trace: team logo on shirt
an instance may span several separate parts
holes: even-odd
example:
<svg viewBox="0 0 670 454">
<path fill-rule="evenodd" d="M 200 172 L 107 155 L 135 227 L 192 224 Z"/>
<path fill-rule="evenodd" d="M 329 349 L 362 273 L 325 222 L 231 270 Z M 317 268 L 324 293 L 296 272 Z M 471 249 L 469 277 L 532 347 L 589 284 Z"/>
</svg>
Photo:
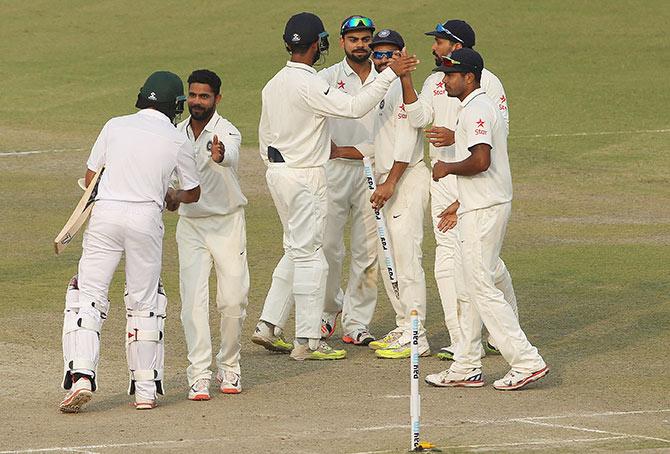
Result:
<svg viewBox="0 0 670 454">
<path fill-rule="evenodd" d="M 406 112 L 404 103 L 403 103 L 399 106 L 399 110 L 400 110 L 397 115 L 397 118 L 400 119 L 405 119 L 407 118 L 407 114 Z"/>
<path fill-rule="evenodd" d="M 503 94 L 500 98 L 500 100 L 499 109 L 505 111 L 503 110 L 507 110 L 506 102 L 507 100 L 505 95 Z"/>
<path fill-rule="evenodd" d="M 345 86 L 345 82 L 342 80 L 341 80 L 337 82 L 337 88 L 340 89 L 344 90 Z"/>
<path fill-rule="evenodd" d="M 390 34 L 390 30 L 386 29 L 385 29 L 381 31 L 380 31 L 378 35 L 381 38 L 385 38 L 389 36 Z"/>
<path fill-rule="evenodd" d="M 485 122 L 480 118 L 476 123 L 477 126 L 475 130 L 475 135 L 487 135 L 487 133 L 488 133 L 486 129 L 483 129 L 485 125 Z"/>
<path fill-rule="evenodd" d="M 446 90 L 444 88 L 444 84 L 441 80 L 440 82 L 436 83 L 436 87 L 433 91 L 434 96 L 444 95 L 446 92 Z"/>
<path fill-rule="evenodd" d="M 211 152 L 212 147 L 213 143 L 211 140 L 209 141 L 208 141 L 206 146 L 207 150 Z"/>
</svg>

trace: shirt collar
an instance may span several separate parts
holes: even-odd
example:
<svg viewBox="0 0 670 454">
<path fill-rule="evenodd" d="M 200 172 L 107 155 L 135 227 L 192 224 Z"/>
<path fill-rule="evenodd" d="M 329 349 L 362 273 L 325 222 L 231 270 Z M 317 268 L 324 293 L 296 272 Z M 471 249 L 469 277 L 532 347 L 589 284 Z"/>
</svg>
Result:
<svg viewBox="0 0 670 454">
<path fill-rule="evenodd" d="M 318 73 L 317 72 L 313 67 L 302 63 L 289 61 L 286 64 L 287 67 L 305 70 L 314 74 Z"/>
<path fill-rule="evenodd" d="M 346 56 L 341 62 L 345 75 L 348 77 L 356 73 L 351 67 L 348 62 Z M 371 70 L 367 78 L 363 83 L 364 86 L 366 82 L 373 80 L 376 76 L 378 74 L 374 65 L 370 60 Z"/>
<path fill-rule="evenodd" d="M 216 132 L 214 131 L 215 127 L 221 117 L 216 110 L 212 116 L 209 121 L 202 130 L 212 133 Z M 191 115 L 186 119 L 186 127 L 189 133 L 193 134 L 191 123 Z"/>
<path fill-rule="evenodd" d="M 144 108 L 146 109 L 141 109 L 138 113 L 138 114 L 150 116 L 162 119 L 168 122 L 172 123 L 168 117 L 166 115 L 159 111 L 151 108 Z"/>
<path fill-rule="evenodd" d="M 480 87 L 480 88 L 476 89 L 472 92 L 462 101 L 461 100 L 461 105 L 462 107 L 466 107 L 474 98 L 480 95 L 485 94 L 485 90 L 484 89 Z"/>
</svg>

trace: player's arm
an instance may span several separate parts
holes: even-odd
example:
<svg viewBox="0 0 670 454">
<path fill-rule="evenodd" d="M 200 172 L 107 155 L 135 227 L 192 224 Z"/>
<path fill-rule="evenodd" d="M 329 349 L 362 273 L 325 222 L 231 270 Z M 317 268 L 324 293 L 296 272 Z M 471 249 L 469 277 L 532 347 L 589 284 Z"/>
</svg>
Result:
<svg viewBox="0 0 670 454">
<path fill-rule="evenodd" d="M 479 143 L 469 148 L 471 155 L 464 160 L 458 162 L 448 163 L 439 160 L 433 167 L 433 179 L 436 181 L 450 174 L 464 176 L 473 176 L 485 171 L 489 168 L 491 160 L 490 154 L 492 149 L 490 145 L 485 143 Z"/>
<path fill-rule="evenodd" d="M 429 76 L 425 81 L 420 94 L 417 94 L 413 86 L 411 76 L 402 76 L 401 81 L 403 92 L 403 99 L 410 124 L 416 128 L 423 128 L 429 125 L 433 122 L 434 111 L 432 106 L 431 87 L 431 79 Z"/>
<path fill-rule="evenodd" d="M 225 167 L 230 167 L 237 169 L 239 161 L 240 148 L 242 139 L 241 134 L 238 129 L 231 124 L 229 124 L 221 133 L 215 136 L 220 144 L 218 148 L 219 153 L 215 154 L 215 148 L 213 143 L 212 150 L 212 160 L 217 163 Z"/>
<path fill-rule="evenodd" d="M 381 209 L 384 205 L 393 195 L 397 184 L 407 168 L 409 164 L 409 162 L 394 161 L 393 165 L 385 181 L 377 186 L 370 199 L 371 202 L 374 209 Z"/>
<path fill-rule="evenodd" d="M 362 152 L 357 149 L 359 148 L 352 146 L 345 146 L 341 147 L 336 145 L 335 143 L 331 141 L 331 152 L 330 157 L 331 159 L 342 158 L 358 160 L 362 160 L 363 156 Z"/>
<path fill-rule="evenodd" d="M 439 220 L 437 227 L 439 231 L 445 232 L 451 229 L 456 226 L 457 222 L 457 211 L 460 206 L 460 203 L 457 199 L 438 215 Z"/>
<path fill-rule="evenodd" d="M 169 210 L 173 211 L 177 209 L 181 203 L 193 203 L 199 200 L 201 193 L 199 176 L 196 165 L 195 154 L 192 146 L 189 141 L 185 141 L 177 155 L 177 160 L 176 173 L 183 189 L 169 188 L 165 199 Z"/>
<path fill-rule="evenodd" d="M 268 157 L 268 148 L 272 140 L 272 135 L 270 132 L 270 117 L 266 109 L 265 92 L 265 88 L 264 88 L 261 95 L 261 100 L 262 104 L 261 113 L 258 130 L 259 144 L 259 150 L 261 158 L 267 166 L 269 162 Z"/>
<path fill-rule="evenodd" d="M 105 124 L 97 138 L 91 150 L 91 152 L 87 161 L 87 169 L 85 175 L 85 187 L 88 187 L 93 179 L 94 175 L 105 166 L 106 160 L 107 142 L 108 132 L 112 119 Z"/>
<path fill-rule="evenodd" d="M 317 77 L 308 79 L 308 83 L 301 92 L 303 98 L 316 114 L 338 118 L 359 118 L 363 116 L 382 100 L 390 85 L 398 75 L 402 75 L 415 70 L 419 60 L 414 56 L 400 56 L 375 78 L 373 82 L 366 84 L 355 97 L 331 87 L 325 80 Z"/>
</svg>

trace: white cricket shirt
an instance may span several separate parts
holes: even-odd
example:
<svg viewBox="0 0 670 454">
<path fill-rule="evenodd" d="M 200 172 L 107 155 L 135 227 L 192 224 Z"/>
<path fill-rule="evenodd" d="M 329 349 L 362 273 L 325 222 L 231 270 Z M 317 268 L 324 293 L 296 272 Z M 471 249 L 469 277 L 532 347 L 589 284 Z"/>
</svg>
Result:
<svg viewBox="0 0 670 454">
<path fill-rule="evenodd" d="M 167 116 L 153 109 L 144 109 L 134 114 L 110 119 L 105 125 L 96 140 L 87 163 L 88 170 L 96 171 L 104 166 L 105 170 L 100 180 L 98 191 L 98 200 L 109 200 L 131 202 L 154 202 L 162 208 L 171 174 L 175 171 L 185 190 L 193 189 L 201 183 L 196 167 L 194 151 L 186 137 L 178 132 Z"/>
<path fill-rule="evenodd" d="M 239 130 L 230 122 L 215 112 L 196 140 L 190 125 L 190 116 L 185 120 L 179 123 L 177 130 L 186 136 L 192 144 L 195 151 L 196 162 L 201 181 L 201 196 L 197 202 L 189 204 L 181 204 L 178 211 L 179 215 L 190 217 L 201 217 L 230 214 L 248 203 L 241 189 L 237 173 L 240 153 L 241 135 Z M 225 145 L 224 160 L 220 163 L 215 163 L 211 158 L 211 148 L 214 135 Z"/>
<path fill-rule="evenodd" d="M 423 130 L 412 126 L 408 118 L 403 99 L 401 81 L 396 79 L 391 85 L 386 95 L 376 108 L 374 141 L 375 159 L 375 170 L 382 175 L 391 171 L 394 161 L 405 162 L 412 166 L 423 160 Z"/>
<path fill-rule="evenodd" d="M 373 145 L 374 109 L 358 119 L 329 118 L 327 122 L 331 135 L 331 140 L 338 146 L 351 146 L 357 148 L 364 156 L 372 157 L 374 153 Z M 350 67 L 345 56 L 341 62 L 319 71 L 318 75 L 327 81 L 330 86 L 354 96 L 358 94 L 364 85 L 371 83 L 378 76 L 374 66 L 370 61 L 371 70 L 365 81 L 361 82 L 360 76 Z"/>
<path fill-rule="evenodd" d="M 397 78 L 394 72 L 389 68 L 382 72 L 370 83 L 364 86 L 355 97 L 330 86 L 327 81 L 317 75 L 316 70 L 308 65 L 289 61 L 266 85 L 262 91 L 262 108 L 259 129 L 259 141 L 261 158 L 267 163 L 267 147 L 271 146 L 277 149 L 283 156 L 288 167 L 315 167 L 322 166 L 328 161 L 330 154 L 330 135 L 326 121 L 326 117 L 347 118 L 360 118 L 370 111 L 383 97 L 391 82 Z"/>
<path fill-rule="evenodd" d="M 457 180 L 460 205 L 459 214 L 478 209 L 485 208 L 512 201 L 512 182 L 507 150 L 507 130 L 505 121 L 500 110 L 483 89 L 479 88 L 466 97 L 461 103 L 462 109 L 458 117 L 455 138 L 456 160 L 461 161 L 468 158 L 471 154 L 469 149 L 478 144 L 487 144 L 491 146 L 491 162 L 489 168 L 485 171 L 473 176 L 457 176 Z"/>
<path fill-rule="evenodd" d="M 444 72 L 434 72 L 425 81 L 420 94 L 418 96 L 418 101 L 407 105 L 406 109 L 412 125 L 418 128 L 423 128 L 431 125 L 444 127 L 455 130 L 457 116 L 461 108 L 460 100 L 448 96 L 443 84 Z M 509 115 L 506 96 L 501 81 L 492 73 L 484 67 L 482 73 L 480 86 L 497 105 L 505 120 L 506 126 L 509 130 Z M 454 146 L 439 147 L 429 144 L 429 150 L 431 161 L 441 160 L 445 162 L 454 162 Z"/>
</svg>

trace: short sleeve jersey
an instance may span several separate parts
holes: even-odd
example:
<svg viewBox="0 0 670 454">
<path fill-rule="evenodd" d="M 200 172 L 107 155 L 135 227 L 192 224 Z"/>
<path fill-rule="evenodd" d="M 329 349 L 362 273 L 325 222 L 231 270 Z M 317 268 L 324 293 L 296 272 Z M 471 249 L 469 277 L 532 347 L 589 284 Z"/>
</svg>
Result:
<svg viewBox="0 0 670 454">
<path fill-rule="evenodd" d="M 106 123 L 93 146 L 87 165 L 90 170 L 97 171 L 104 166 L 105 170 L 100 180 L 98 191 L 98 199 L 131 202 L 154 202 L 162 208 L 171 175 L 175 172 L 182 183 L 182 189 L 187 190 L 195 188 L 201 183 L 196 167 L 194 151 L 188 139 L 178 132 L 167 116 L 153 109 L 144 109 L 134 114 L 113 118 Z"/>
<path fill-rule="evenodd" d="M 485 171 L 473 176 L 457 176 L 460 207 L 459 212 L 463 213 L 512 201 L 512 182 L 507 150 L 507 127 L 499 109 L 483 89 L 479 88 L 468 95 L 461 103 L 462 109 L 458 117 L 455 135 L 456 156 L 457 162 L 468 158 L 471 154 L 470 149 L 479 144 L 488 144 L 491 148 L 491 160 L 489 168 Z"/>
</svg>

